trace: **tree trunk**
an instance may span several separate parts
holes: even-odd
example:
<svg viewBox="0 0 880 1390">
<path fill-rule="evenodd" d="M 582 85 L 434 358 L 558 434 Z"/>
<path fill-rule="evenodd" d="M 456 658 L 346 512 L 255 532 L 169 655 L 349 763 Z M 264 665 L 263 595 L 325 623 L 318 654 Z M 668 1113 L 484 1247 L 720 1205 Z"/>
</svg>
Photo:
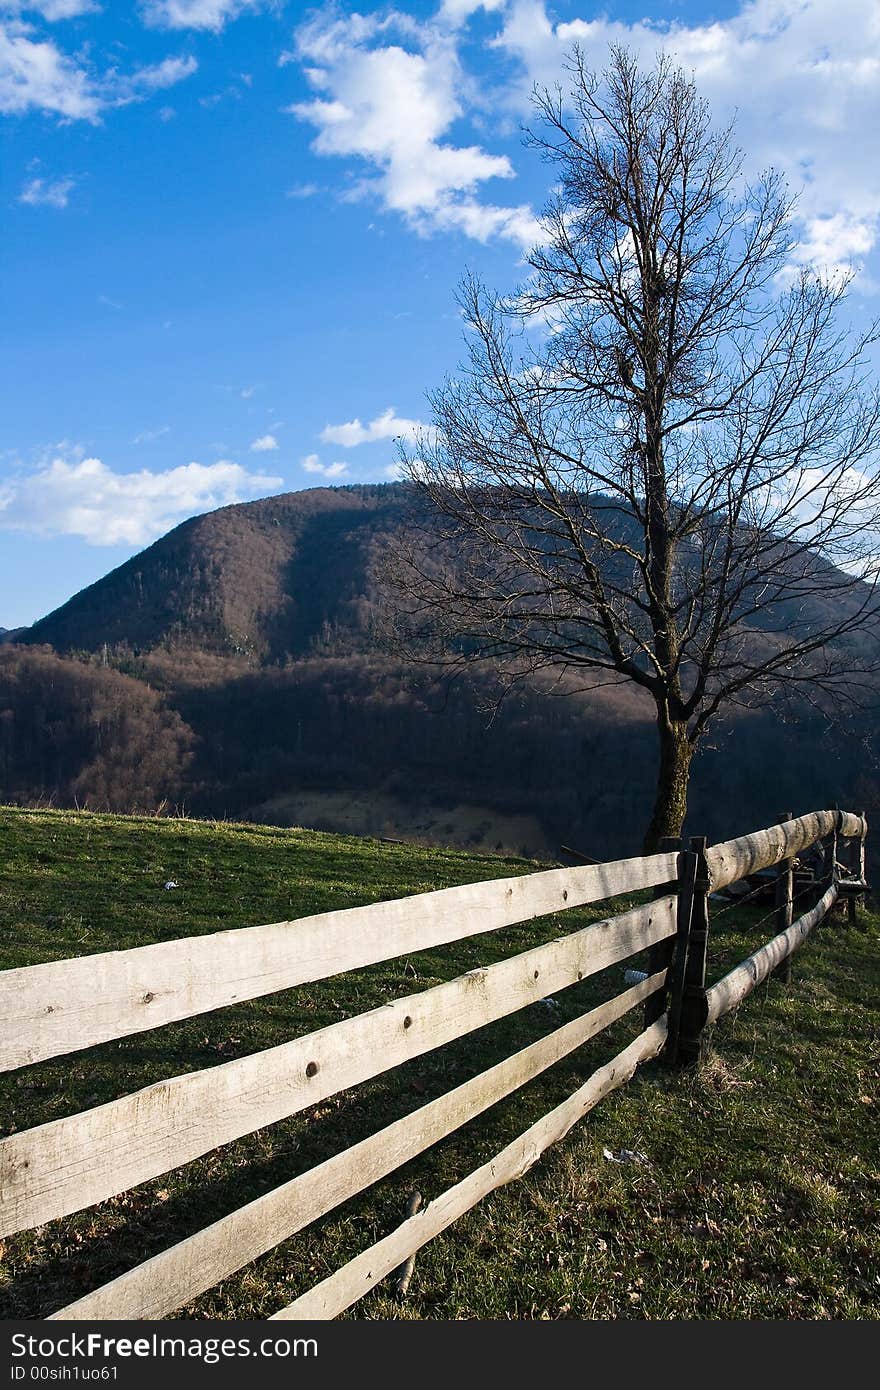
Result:
<svg viewBox="0 0 880 1390">
<path fill-rule="evenodd" d="M 667 711 L 661 710 L 658 714 L 659 764 L 653 813 L 644 841 L 644 853 L 655 853 L 662 838 L 680 836 L 686 813 L 690 766 L 694 750 L 688 737 L 687 722 L 671 720 Z"/>
</svg>

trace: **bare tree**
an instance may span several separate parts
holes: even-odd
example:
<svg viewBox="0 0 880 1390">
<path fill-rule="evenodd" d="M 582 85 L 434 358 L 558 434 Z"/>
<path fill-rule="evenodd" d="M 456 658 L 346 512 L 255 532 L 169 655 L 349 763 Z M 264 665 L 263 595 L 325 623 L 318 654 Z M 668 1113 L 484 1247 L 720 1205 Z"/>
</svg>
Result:
<svg viewBox="0 0 880 1390">
<path fill-rule="evenodd" d="M 469 360 L 430 398 L 435 427 L 400 456 L 423 519 L 395 541 L 384 563 L 409 650 L 498 660 L 510 681 L 546 667 L 581 676 L 580 686 L 627 680 L 644 689 L 656 708 L 660 768 L 646 846 L 682 829 L 692 757 L 712 720 L 726 705 L 767 699 L 782 688 L 843 689 L 870 669 L 880 548 L 880 399 L 869 378 L 868 352 L 877 331 L 852 337 L 839 322 L 849 276 L 793 269 L 793 204 L 777 173 L 747 183 L 732 128 L 716 129 L 692 81 L 662 56 L 646 71 L 624 50 L 612 49 L 608 72 L 595 76 L 576 49 L 570 61 L 571 93 L 536 91 L 540 125 L 528 137 L 554 167 L 557 187 L 542 217 L 543 241 L 530 253 L 528 281 L 512 296 L 491 293 L 471 277 L 461 288 Z"/>
</svg>

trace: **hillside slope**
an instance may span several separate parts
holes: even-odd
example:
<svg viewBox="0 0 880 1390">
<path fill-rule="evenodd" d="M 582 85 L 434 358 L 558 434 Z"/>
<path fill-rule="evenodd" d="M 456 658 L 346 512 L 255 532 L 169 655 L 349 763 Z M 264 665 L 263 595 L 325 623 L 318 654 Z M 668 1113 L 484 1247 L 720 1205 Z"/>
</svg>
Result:
<svg viewBox="0 0 880 1390">
<path fill-rule="evenodd" d="M 399 486 L 382 487 L 322 488 L 280 495 L 251 503 L 228 506 L 187 521 L 28 629 L 25 641 L 50 644 L 59 652 L 94 652 L 123 646 L 139 654 L 162 646 L 270 662 L 304 653 L 327 625 L 356 626 L 367 588 L 366 566 L 369 547 L 376 533 L 400 520 L 405 498 Z"/>
<path fill-rule="evenodd" d="M 384 534 L 406 525 L 408 512 L 419 504 L 406 484 L 386 484 L 317 488 L 224 507 L 185 522 L 17 636 L 21 642 L 51 645 L 58 653 L 113 652 L 120 648 L 141 655 L 158 649 L 244 658 L 256 666 L 299 658 L 334 641 L 366 651 L 375 650 L 368 619 L 377 595 L 370 570 L 374 549 Z M 834 593 L 834 567 L 815 558 L 810 586 L 797 585 L 797 597 L 750 613 L 745 624 L 757 633 L 782 632 L 796 623 L 826 625 L 835 606 L 857 607 L 859 595 Z M 606 524 L 627 534 L 633 522 L 622 515 L 606 519 Z M 821 579 L 827 570 L 829 595 Z"/>
<path fill-rule="evenodd" d="M 569 679 L 566 699 L 547 698 L 550 687 L 540 676 L 522 684 L 493 714 L 494 678 L 489 665 L 452 688 L 431 672 L 407 670 L 382 652 L 373 630 L 378 601 L 370 569 L 383 536 L 404 519 L 409 495 L 401 484 L 315 489 L 228 507 L 188 521 L 9 642 L 0 671 L 0 732 L 12 750 L 0 767 L 0 797 L 71 804 L 71 785 L 52 743 L 22 762 L 18 729 L 29 724 L 19 693 L 28 685 L 21 654 L 37 644 L 63 658 L 111 668 L 141 685 L 184 725 L 181 742 L 164 742 L 167 764 L 152 777 L 163 798 L 201 814 L 241 816 L 403 837 L 426 836 L 465 845 L 547 854 L 565 842 L 598 857 L 612 849 L 622 829 L 629 849 L 638 849 L 649 811 L 656 760 L 653 707 L 642 691 L 622 684 L 582 692 Z M 877 780 L 869 762 L 873 727 L 863 721 L 853 730 L 835 729 L 802 706 L 796 720 L 783 725 L 777 713 L 735 710 L 694 766 L 691 823 L 694 832 L 713 834 L 728 811 L 741 829 L 790 809 L 843 798 L 871 807 Z M 145 805 L 135 777 L 118 772 L 111 799 L 88 797 L 88 805 L 115 809 Z M 56 686 L 73 688 L 72 676 L 58 667 Z M 73 713 L 55 719 L 59 730 L 76 721 Z M 771 619 L 784 628 L 786 612 Z"/>
</svg>

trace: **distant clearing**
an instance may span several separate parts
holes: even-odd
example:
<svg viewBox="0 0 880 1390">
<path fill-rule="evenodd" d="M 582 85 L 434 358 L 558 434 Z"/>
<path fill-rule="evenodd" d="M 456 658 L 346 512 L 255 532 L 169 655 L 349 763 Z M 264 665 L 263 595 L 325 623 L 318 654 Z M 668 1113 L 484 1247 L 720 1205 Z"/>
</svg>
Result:
<svg viewBox="0 0 880 1390">
<path fill-rule="evenodd" d="M 298 794 L 276 796 L 252 808 L 250 813 L 256 821 L 279 825 L 315 828 L 348 835 L 398 838 L 415 843 L 450 846 L 482 853 L 506 853 L 548 859 L 557 851 L 536 816 L 504 814 L 492 808 L 458 802 L 443 806 L 410 802 L 389 793 L 352 790 L 333 792 L 314 791 Z"/>
</svg>

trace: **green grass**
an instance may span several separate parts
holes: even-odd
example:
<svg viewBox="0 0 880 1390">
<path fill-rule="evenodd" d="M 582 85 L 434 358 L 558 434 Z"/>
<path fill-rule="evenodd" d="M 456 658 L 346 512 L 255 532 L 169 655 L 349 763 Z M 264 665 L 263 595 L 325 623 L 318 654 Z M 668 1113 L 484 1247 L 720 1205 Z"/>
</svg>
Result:
<svg viewBox="0 0 880 1390">
<path fill-rule="evenodd" d="M 497 1192 L 419 1254 L 409 1297 L 401 1306 L 380 1287 L 347 1314 L 363 1318 L 724 1318 L 876 1318 L 880 1309 L 880 1175 L 877 1160 L 879 921 L 862 913 L 865 932 L 848 930 L 840 919 L 817 930 L 795 959 L 792 985 L 769 981 L 714 1030 L 709 1063 L 698 1073 L 674 1074 L 654 1063 L 602 1104 L 523 1179 Z M 267 827 L 69 813 L 0 810 L 1 968 L 270 921 L 537 868 L 534 863 Z M 536 1006 L 99 1206 L 6 1240 L 0 1260 L 0 1317 L 41 1317 L 447 1089 L 623 987 L 621 965 L 560 995 L 561 1020 Z M 598 909 L 571 913 L 356 972 L 27 1068 L 0 1078 L 0 1133 L 8 1134 L 102 1102 L 163 1077 L 251 1053 L 558 935 L 601 915 Z M 636 1012 L 511 1099 L 197 1300 L 182 1316 L 264 1318 L 398 1224 L 414 1187 L 428 1200 L 462 1177 L 565 1096 L 639 1030 Z M 716 914 L 709 945 L 712 979 L 771 934 L 762 908 Z M 603 1148 L 641 1150 L 649 1162 L 623 1167 L 602 1157 Z"/>
</svg>

